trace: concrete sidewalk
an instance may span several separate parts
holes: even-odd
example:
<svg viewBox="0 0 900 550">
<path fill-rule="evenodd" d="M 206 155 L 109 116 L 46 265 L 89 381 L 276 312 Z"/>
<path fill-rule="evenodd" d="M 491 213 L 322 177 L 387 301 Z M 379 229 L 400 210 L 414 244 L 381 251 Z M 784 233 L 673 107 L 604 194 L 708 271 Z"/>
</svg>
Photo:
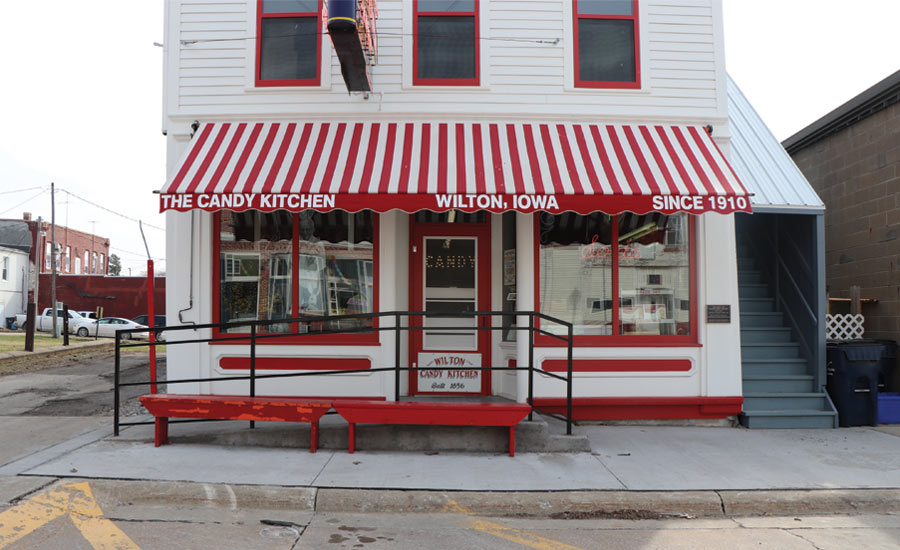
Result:
<svg viewBox="0 0 900 550">
<path fill-rule="evenodd" d="M 523 514 L 544 515 L 570 510 L 633 509 L 701 516 L 720 515 L 739 510 L 745 513 L 771 513 L 798 509 L 808 513 L 857 512 L 861 511 L 900 512 L 900 426 L 847 428 L 832 430 L 748 430 L 739 428 L 654 426 L 578 426 L 576 430 L 590 439 L 591 453 L 522 453 L 513 458 L 501 453 L 363 452 L 349 454 L 344 450 L 321 450 L 313 455 L 305 450 L 180 443 L 174 431 L 171 445 L 154 448 L 151 425 L 125 429 L 119 438 L 110 437 L 111 429 L 90 431 L 75 442 L 9 463 L 0 468 L 0 475 L 48 478 L 76 478 L 188 482 L 183 490 L 192 495 L 191 483 L 233 485 L 264 493 L 280 486 L 302 503 L 311 500 L 317 510 L 332 507 L 346 511 L 439 511 L 451 501 L 464 504 L 479 513 L 509 513 L 517 505 Z M 180 424 L 177 431 L 220 429 L 223 424 Z"/>
</svg>

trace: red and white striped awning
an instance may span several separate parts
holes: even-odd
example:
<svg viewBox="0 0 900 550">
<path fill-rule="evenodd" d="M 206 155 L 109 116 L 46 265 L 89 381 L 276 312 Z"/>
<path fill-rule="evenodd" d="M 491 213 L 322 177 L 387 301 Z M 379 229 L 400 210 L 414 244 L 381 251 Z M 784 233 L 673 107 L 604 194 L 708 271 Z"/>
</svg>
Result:
<svg viewBox="0 0 900 550">
<path fill-rule="evenodd" d="M 705 129 L 693 126 L 568 123 L 419 122 L 388 122 L 226 123 L 202 124 L 174 173 L 161 192 L 161 210 L 313 210 L 435 211 L 458 210 L 578 212 L 692 213 L 750 211 L 749 195 Z"/>
</svg>

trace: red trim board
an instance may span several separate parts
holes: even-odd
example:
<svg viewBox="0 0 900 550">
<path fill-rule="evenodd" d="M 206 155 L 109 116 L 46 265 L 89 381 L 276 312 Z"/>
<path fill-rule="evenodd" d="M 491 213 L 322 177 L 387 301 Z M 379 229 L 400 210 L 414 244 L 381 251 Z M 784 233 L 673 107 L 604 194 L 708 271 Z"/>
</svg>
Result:
<svg viewBox="0 0 900 550">
<path fill-rule="evenodd" d="M 256 357 L 256 370 L 300 370 L 304 371 L 319 370 L 323 371 L 352 370 L 362 370 L 371 368 L 371 361 L 367 358 L 302 357 Z M 250 357 L 242 357 L 228 356 L 219 358 L 219 366 L 224 370 L 250 370 Z"/>
<path fill-rule="evenodd" d="M 573 420 L 645 420 L 668 419 L 714 419 L 737 415 L 742 411 L 743 396 L 710 397 L 694 396 L 696 397 L 598 397 L 573 399 Z M 557 414 L 566 414 L 566 398 L 534 398 L 535 409 Z"/>
<path fill-rule="evenodd" d="M 690 360 L 624 359 L 605 360 L 593 359 L 579 359 L 573 361 L 573 372 L 687 372 L 691 370 L 692 364 Z M 545 359 L 541 365 L 542 370 L 549 372 L 567 372 L 568 362 L 564 359 Z"/>
</svg>

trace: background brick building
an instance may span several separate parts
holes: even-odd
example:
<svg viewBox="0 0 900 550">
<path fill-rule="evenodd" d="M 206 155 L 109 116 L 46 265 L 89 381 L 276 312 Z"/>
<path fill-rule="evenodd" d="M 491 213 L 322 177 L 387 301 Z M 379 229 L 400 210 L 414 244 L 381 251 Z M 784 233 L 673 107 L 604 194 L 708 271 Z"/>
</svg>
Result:
<svg viewBox="0 0 900 550">
<path fill-rule="evenodd" d="M 900 340 L 900 70 L 784 141 L 783 145 L 825 203 L 826 277 L 830 297 L 848 297 L 851 285 L 860 286 L 862 298 L 875 298 L 878 302 L 864 305 L 866 337 Z"/>
<path fill-rule="evenodd" d="M 70 228 L 57 224 L 55 231 L 60 252 L 58 270 L 59 274 L 79 274 L 106 275 L 108 271 L 108 263 L 110 243 L 108 238 Z M 37 231 L 44 230 L 38 238 L 38 248 L 30 252 L 30 262 L 37 262 L 41 273 L 52 273 L 51 257 L 51 223 L 47 220 L 43 220 L 40 229 L 36 220 L 27 211 L 20 220 L 5 219 L 0 221 L 25 223 L 31 235 L 29 242 L 17 243 L 31 248 L 35 242 L 34 238 Z M 15 243 L 0 243 L 14 247 Z"/>
</svg>

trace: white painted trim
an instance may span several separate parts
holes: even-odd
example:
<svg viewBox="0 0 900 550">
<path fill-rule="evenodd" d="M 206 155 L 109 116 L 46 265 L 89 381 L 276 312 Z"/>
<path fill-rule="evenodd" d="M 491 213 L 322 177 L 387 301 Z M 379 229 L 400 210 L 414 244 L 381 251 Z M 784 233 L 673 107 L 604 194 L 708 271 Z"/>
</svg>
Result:
<svg viewBox="0 0 900 550">
<path fill-rule="evenodd" d="M 482 40 L 479 46 L 479 85 L 473 86 L 455 86 L 413 85 L 413 69 L 414 51 L 413 28 L 413 0 L 403 0 L 402 5 L 401 20 L 402 24 L 401 83 L 401 90 L 415 90 L 419 92 L 438 92 L 442 93 L 460 91 L 479 91 L 490 90 L 488 65 L 489 61 L 490 40 Z M 490 0 L 479 0 L 478 22 L 477 37 L 485 36 L 490 29 L 489 11 L 486 6 Z"/>
<path fill-rule="evenodd" d="M 246 60 L 244 74 L 244 92 L 251 94 L 267 94 L 290 93 L 315 92 L 330 91 L 332 87 L 332 76 L 331 72 L 333 53 L 333 47 L 327 34 L 324 30 L 325 18 L 322 18 L 322 32 L 319 38 L 321 50 L 320 69 L 320 86 L 263 86 L 257 87 L 255 83 L 256 65 L 256 44 L 258 39 L 256 26 L 257 14 L 256 8 L 257 4 L 256 0 L 246 0 L 247 4 L 246 32 L 245 51 Z"/>
<path fill-rule="evenodd" d="M 565 92 L 592 95 L 649 95 L 651 91 L 649 87 L 650 79 L 648 75 L 649 71 L 647 60 L 649 49 L 647 14 L 646 1 L 638 1 L 638 17 L 640 80 L 640 87 L 636 89 L 618 88 L 588 88 L 576 87 L 574 83 L 574 52 L 575 48 L 574 39 L 573 2 L 563 0 L 563 36 L 561 41 L 564 49 L 564 79 L 563 88 Z"/>
</svg>

